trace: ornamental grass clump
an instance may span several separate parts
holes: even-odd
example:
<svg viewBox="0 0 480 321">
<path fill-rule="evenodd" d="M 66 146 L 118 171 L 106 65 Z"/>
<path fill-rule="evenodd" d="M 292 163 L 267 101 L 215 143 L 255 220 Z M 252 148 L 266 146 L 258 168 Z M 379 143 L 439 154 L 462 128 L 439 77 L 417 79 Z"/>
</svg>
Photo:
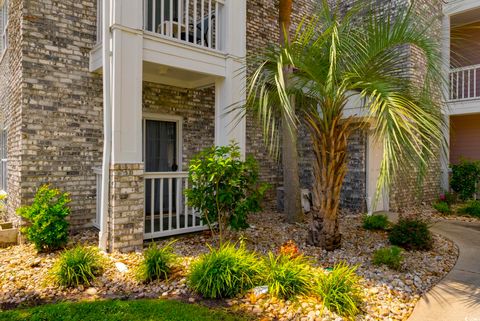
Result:
<svg viewBox="0 0 480 321">
<path fill-rule="evenodd" d="M 53 251 L 64 247 L 68 241 L 68 230 L 69 224 L 66 218 L 70 213 L 70 209 L 68 206 L 70 199 L 68 193 L 62 193 L 57 189 L 50 188 L 50 185 L 43 185 L 38 190 L 31 205 L 22 207 L 17 210 L 18 214 L 27 221 L 27 226 L 23 227 L 21 230 L 25 235 L 28 240 L 34 244 L 37 251 L 43 252 Z"/>
<path fill-rule="evenodd" d="M 52 273 L 55 280 L 59 285 L 70 287 L 76 287 L 80 285 L 90 286 L 97 276 L 99 276 L 103 271 L 103 265 L 102 258 L 97 248 L 81 246 L 76 246 L 74 248 L 64 251 L 52 268 Z"/>
<path fill-rule="evenodd" d="M 451 214 L 452 211 L 448 203 L 446 202 L 440 201 L 436 203 L 435 203 L 432 205 L 434 209 L 438 211 L 439 213 L 444 214 Z"/>
<path fill-rule="evenodd" d="M 468 203 L 458 209 L 458 212 L 461 214 L 470 215 L 468 216 L 476 217 L 480 217 L 480 201 L 476 200 L 471 200 L 473 201 L 466 202 Z"/>
<path fill-rule="evenodd" d="M 265 266 L 264 274 L 262 278 L 268 286 L 270 294 L 283 299 L 290 299 L 298 295 L 306 295 L 312 292 L 313 288 L 312 280 L 314 279 L 313 269 L 309 260 L 309 259 L 302 255 L 293 256 L 282 254 L 276 255 L 270 253 L 264 262 Z"/>
<path fill-rule="evenodd" d="M 403 261 L 402 249 L 396 246 L 390 246 L 392 247 L 387 247 L 374 251 L 373 262 L 376 265 L 385 265 L 392 269 L 399 270 Z"/>
<path fill-rule="evenodd" d="M 321 273 L 318 278 L 316 288 L 317 294 L 322 298 L 324 307 L 345 317 L 352 318 L 360 312 L 360 306 L 362 299 L 362 292 L 360 284 L 360 279 L 355 273 L 357 268 L 356 266 L 350 267 L 344 261 L 334 266 L 335 267 L 329 272 Z"/>
<path fill-rule="evenodd" d="M 432 236 L 427 223 L 419 219 L 402 219 L 396 224 L 392 227 L 389 233 L 389 240 L 392 245 L 396 245 L 401 247 L 407 250 L 428 250 L 432 248 L 433 240 Z"/>
<path fill-rule="evenodd" d="M 386 215 L 382 214 L 376 214 L 374 215 L 365 215 L 363 218 L 363 228 L 369 230 L 385 230 L 388 226 L 389 225 L 388 218 Z"/>
<path fill-rule="evenodd" d="M 163 280 L 168 278 L 177 259 L 177 256 L 173 252 L 173 248 L 172 246 L 175 241 L 172 241 L 162 247 L 158 247 L 156 243 L 152 243 L 149 247 L 144 253 L 144 257 L 137 271 L 137 278 L 142 282 L 150 282 L 156 280 Z"/>
<path fill-rule="evenodd" d="M 242 244 L 238 247 L 230 243 L 225 243 L 218 248 L 219 249 L 210 247 L 210 252 L 201 256 L 198 260 L 192 263 L 191 271 L 188 277 L 188 283 L 191 289 L 200 294 L 205 298 L 213 299 L 220 298 L 230 298 L 235 296 L 258 285 L 262 268 L 261 262 L 255 253 L 248 251 Z"/>
</svg>

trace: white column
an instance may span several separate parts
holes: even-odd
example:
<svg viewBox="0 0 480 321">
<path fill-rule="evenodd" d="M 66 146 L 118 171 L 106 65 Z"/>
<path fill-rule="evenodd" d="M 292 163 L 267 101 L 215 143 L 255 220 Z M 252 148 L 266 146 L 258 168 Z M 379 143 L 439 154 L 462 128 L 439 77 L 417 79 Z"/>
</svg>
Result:
<svg viewBox="0 0 480 321">
<path fill-rule="evenodd" d="M 442 21 L 442 49 L 443 71 L 444 76 L 446 80 L 443 90 L 443 95 L 445 100 L 448 101 L 450 93 L 449 75 L 450 69 L 450 22 L 450 17 L 448 14 L 444 14 Z M 449 186 L 449 174 L 448 172 L 449 168 L 450 138 L 449 140 L 450 132 L 450 125 L 449 116 L 450 112 L 448 108 L 447 103 L 445 103 L 445 109 L 443 110 L 443 114 L 445 119 L 444 138 L 448 145 L 445 150 L 445 153 L 442 152 L 440 156 L 441 166 L 441 188 L 448 192 Z"/>
<path fill-rule="evenodd" d="M 143 23 L 143 7 L 141 1 L 121 0 L 115 0 L 113 10 L 112 37 L 112 122 L 112 163 L 142 163 L 142 113 L 143 41 L 142 29 Z"/>
<path fill-rule="evenodd" d="M 227 145 L 233 140 L 238 143 L 243 154 L 245 154 L 246 142 L 246 122 L 245 117 L 240 118 L 238 115 L 239 111 L 238 107 L 242 106 L 245 102 L 246 76 L 246 0 L 227 0 L 221 12 L 221 47 L 228 55 L 226 62 L 226 78 L 218 79 L 215 83 L 215 145 Z"/>
</svg>

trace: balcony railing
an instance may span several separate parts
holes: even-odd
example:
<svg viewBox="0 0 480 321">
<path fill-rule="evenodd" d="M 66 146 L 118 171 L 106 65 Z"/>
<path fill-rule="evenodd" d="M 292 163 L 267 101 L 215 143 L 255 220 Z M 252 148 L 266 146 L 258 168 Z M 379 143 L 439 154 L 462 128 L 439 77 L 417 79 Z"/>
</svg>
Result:
<svg viewBox="0 0 480 321">
<path fill-rule="evenodd" d="M 208 228 L 202 221 L 199 212 L 188 206 L 187 200 L 184 194 L 185 188 L 188 188 L 188 173 L 184 172 L 173 172 L 151 173 L 146 172 L 144 175 L 145 185 L 145 231 L 144 238 L 149 239 L 193 232 L 204 230 Z"/>
<path fill-rule="evenodd" d="M 221 50 L 222 44 L 220 43 L 222 30 L 221 23 L 221 18 L 224 0 L 144 0 L 144 30 L 151 32 L 173 39 L 207 48 Z"/>
<path fill-rule="evenodd" d="M 222 14 L 225 0 L 144 0 L 143 4 L 144 20 L 144 30 L 150 32 L 178 41 L 216 50 L 222 50 L 222 45 L 221 41 L 222 37 Z M 102 0 L 97 0 L 97 21 L 96 40 L 97 44 L 102 43 L 102 24 L 103 20 L 102 9 Z"/>
<path fill-rule="evenodd" d="M 480 64 L 478 65 L 468 66 L 459 68 L 451 69 L 449 77 L 450 92 L 449 97 L 449 101 L 459 101 L 476 99 L 480 99 Z"/>
</svg>

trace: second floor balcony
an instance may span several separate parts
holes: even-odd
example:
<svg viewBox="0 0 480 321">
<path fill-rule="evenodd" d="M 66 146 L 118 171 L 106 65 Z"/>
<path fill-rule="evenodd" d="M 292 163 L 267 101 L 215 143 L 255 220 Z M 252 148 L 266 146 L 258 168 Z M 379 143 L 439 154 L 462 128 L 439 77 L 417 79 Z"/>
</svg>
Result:
<svg viewBox="0 0 480 321">
<path fill-rule="evenodd" d="M 224 48 L 222 42 L 223 37 L 222 33 L 225 29 L 225 21 L 223 11 L 225 0 L 141 0 L 143 8 L 143 28 L 145 32 L 168 39 L 203 48 L 220 51 Z M 102 24 L 103 20 L 102 5 L 102 0 L 97 0 L 97 43 L 102 43 Z"/>
<path fill-rule="evenodd" d="M 191 88 L 206 86 L 214 83 L 215 79 L 222 78 L 227 74 L 227 60 L 231 57 L 238 59 L 245 57 L 245 29 L 246 23 L 245 0 L 115 0 L 121 3 L 121 9 L 112 8 L 114 17 L 110 25 L 110 31 L 116 44 L 111 50 L 124 50 L 133 55 L 133 51 L 125 47 L 126 41 L 114 36 L 115 32 L 143 37 L 142 44 L 143 53 L 136 53 L 142 57 L 144 64 L 144 79 L 166 84 Z M 102 67 L 103 21 L 102 4 L 104 0 L 97 0 L 97 45 L 91 52 L 90 71 L 100 71 Z"/>
<path fill-rule="evenodd" d="M 444 34 L 446 35 L 444 39 L 448 39 L 447 46 L 444 46 L 444 54 L 448 51 L 450 68 L 447 80 L 449 88 L 447 97 L 449 108 L 449 113 L 452 115 L 471 114 L 480 112 L 480 43 L 478 40 L 480 36 L 480 5 L 479 1 L 455 0 L 457 1 L 450 1 L 445 5 Z"/>
</svg>

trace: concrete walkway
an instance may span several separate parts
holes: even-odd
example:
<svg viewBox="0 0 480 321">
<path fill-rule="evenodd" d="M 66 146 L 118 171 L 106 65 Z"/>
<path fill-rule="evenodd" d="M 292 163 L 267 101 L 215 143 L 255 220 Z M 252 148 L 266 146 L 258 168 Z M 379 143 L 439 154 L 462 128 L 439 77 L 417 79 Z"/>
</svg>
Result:
<svg viewBox="0 0 480 321">
<path fill-rule="evenodd" d="M 440 234 L 454 241 L 458 246 L 460 251 L 458 260 L 452 271 L 438 284 L 423 296 L 415 308 L 412 315 L 408 320 L 411 321 L 480 321 L 480 224 L 454 221 L 443 221 L 435 224 L 431 230 Z"/>
</svg>

